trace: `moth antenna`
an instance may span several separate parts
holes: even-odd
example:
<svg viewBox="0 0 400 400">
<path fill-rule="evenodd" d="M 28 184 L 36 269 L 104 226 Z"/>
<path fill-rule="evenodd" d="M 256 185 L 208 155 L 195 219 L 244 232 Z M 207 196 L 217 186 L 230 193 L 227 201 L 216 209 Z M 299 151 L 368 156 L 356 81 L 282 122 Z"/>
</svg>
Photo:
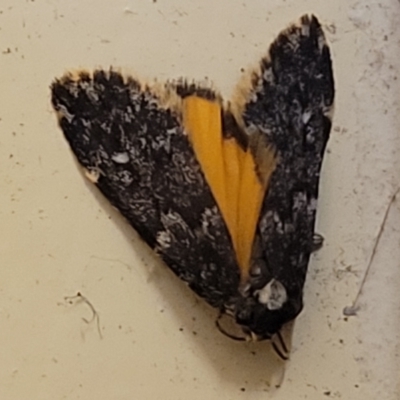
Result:
<svg viewBox="0 0 400 400">
<path fill-rule="evenodd" d="M 275 336 L 278 338 L 279 343 L 282 348 L 283 351 L 281 351 L 281 350 L 276 343 L 272 340 L 271 339 L 272 346 L 277 355 L 283 360 L 285 361 L 289 360 L 289 356 L 288 356 L 283 353 L 289 354 L 289 351 L 280 332 L 281 331 L 278 331 Z"/>
<path fill-rule="evenodd" d="M 286 361 L 290 358 L 286 356 L 285 356 L 274 342 L 272 340 L 272 346 L 275 352 L 283 361 Z"/>
<path fill-rule="evenodd" d="M 356 316 L 359 309 L 358 302 L 362 292 L 368 276 L 370 272 L 371 266 L 376 254 L 378 246 L 386 224 L 390 209 L 391 209 L 392 205 L 396 199 L 396 197 L 400 191 L 399 187 L 391 197 L 387 207 L 377 236 L 374 245 L 369 261 L 367 268 L 365 272 L 361 283 L 359 289 L 353 302 L 350 306 L 346 306 L 343 310 L 343 314 L 346 316 Z"/>
<path fill-rule="evenodd" d="M 231 339 L 238 341 L 244 341 L 247 340 L 243 337 L 239 337 L 231 334 L 224 329 L 220 324 L 220 322 L 219 322 L 223 314 L 221 313 L 220 313 L 217 318 L 215 322 L 217 329 L 224 335 L 230 338 Z"/>
<path fill-rule="evenodd" d="M 276 334 L 278 338 L 284 352 L 288 354 L 289 352 L 289 351 L 287 347 L 280 331 L 278 331 L 277 334 Z"/>
</svg>

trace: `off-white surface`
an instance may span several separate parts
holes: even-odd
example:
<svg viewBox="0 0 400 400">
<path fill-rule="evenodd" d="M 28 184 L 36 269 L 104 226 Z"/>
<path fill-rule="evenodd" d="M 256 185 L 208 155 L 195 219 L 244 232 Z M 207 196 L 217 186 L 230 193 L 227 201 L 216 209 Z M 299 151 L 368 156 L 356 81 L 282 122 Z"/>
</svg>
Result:
<svg viewBox="0 0 400 400">
<path fill-rule="evenodd" d="M 345 320 L 341 310 L 352 302 L 359 286 L 390 197 L 400 185 L 400 86 L 397 77 L 400 61 L 400 5 L 398 1 L 302 0 L 194 0 L 116 0 L 110 1 L 0 0 L 0 400 L 75 399 L 191 399 L 341 399 L 386 400 L 399 399 L 400 265 L 399 200 L 394 203 L 360 301 L 359 315 Z M 295 324 L 292 353 L 281 388 L 274 388 L 282 373 L 282 365 L 266 344 L 238 344 L 222 336 L 214 327 L 215 312 L 189 292 L 164 266 L 157 262 L 122 218 L 84 181 L 55 121 L 50 105 L 49 88 L 52 79 L 68 69 L 117 66 L 135 71 L 140 77 L 164 79 L 184 76 L 200 79 L 209 78 L 227 97 L 241 75 L 240 69 L 258 61 L 280 29 L 306 12 L 316 13 L 324 25 L 332 50 L 337 89 L 335 123 L 323 169 L 318 229 L 325 237 L 325 246 L 311 261 L 305 296 L 305 309 Z M 83 322 L 92 316 L 87 303 L 64 299 L 80 291 L 98 311 L 101 336 L 95 322 Z"/>
</svg>

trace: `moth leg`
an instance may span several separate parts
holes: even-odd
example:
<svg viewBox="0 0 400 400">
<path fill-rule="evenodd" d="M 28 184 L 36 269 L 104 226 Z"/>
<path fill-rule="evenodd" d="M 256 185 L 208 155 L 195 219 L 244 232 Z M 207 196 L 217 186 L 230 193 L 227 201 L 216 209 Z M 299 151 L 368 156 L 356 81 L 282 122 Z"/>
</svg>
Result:
<svg viewBox="0 0 400 400">
<path fill-rule="evenodd" d="M 246 339 L 247 338 L 234 335 L 225 330 L 220 323 L 221 318 L 223 314 L 221 313 L 220 313 L 217 318 L 215 322 L 217 328 L 224 336 L 228 337 L 233 340 L 238 341 L 246 341 Z"/>
<path fill-rule="evenodd" d="M 315 252 L 319 250 L 323 247 L 324 242 L 324 238 L 321 234 L 315 233 L 314 232 L 313 239 L 311 248 L 311 252 Z"/>
</svg>

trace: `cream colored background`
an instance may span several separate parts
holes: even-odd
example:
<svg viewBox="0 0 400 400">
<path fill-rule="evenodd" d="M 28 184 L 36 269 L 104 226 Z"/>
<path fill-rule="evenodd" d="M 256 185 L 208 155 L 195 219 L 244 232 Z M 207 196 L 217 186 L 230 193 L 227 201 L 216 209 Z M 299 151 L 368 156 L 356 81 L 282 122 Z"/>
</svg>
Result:
<svg viewBox="0 0 400 400">
<path fill-rule="evenodd" d="M 358 289 L 390 197 L 400 185 L 400 116 L 399 99 L 400 5 L 398 1 L 310 0 L 193 0 L 116 0 L 112 1 L 0 0 L 0 399 L 98 399 L 352 399 L 399 399 L 400 265 L 399 200 L 392 207 L 378 251 L 360 301 L 359 315 L 345 320 L 341 310 L 352 301 Z M 122 218 L 84 181 L 63 138 L 50 105 L 49 86 L 53 78 L 70 68 L 120 66 L 146 78 L 207 77 L 228 97 L 243 68 L 259 60 L 277 33 L 305 12 L 316 13 L 324 25 L 332 50 L 337 89 L 334 127 L 323 169 L 318 229 L 325 237 L 325 246 L 311 261 L 305 296 L 306 307 L 295 325 L 292 353 L 281 389 L 274 388 L 282 373 L 282 365 L 266 344 L 238 344 L 222 336 L 214 327 L 215 312 L 189 292 L 164 266 L 157 262 Z M 101 337 L 94 322 L 87 324 L 82 319 L 92 317 L 87 303 L 64 299 L 80 291 L 98 311 Z"/>
</svg>

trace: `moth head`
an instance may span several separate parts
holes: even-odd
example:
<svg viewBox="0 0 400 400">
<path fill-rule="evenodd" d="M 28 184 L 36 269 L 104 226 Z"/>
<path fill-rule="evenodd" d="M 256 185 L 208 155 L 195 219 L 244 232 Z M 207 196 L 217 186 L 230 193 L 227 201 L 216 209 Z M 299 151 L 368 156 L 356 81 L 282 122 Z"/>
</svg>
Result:
<svg viewBox="0 0 400 400">
<path fill-rule="evenodd" d="M 225 335 L 235 340 L 244 341 L 256 341 L 271 340 L 272 346 L 278 356 L 283 360 L 288 360 L 289 351 L 281 332 L 282 326 L 295 318 L 301 310 L 302 306 L 301 295 L 292 297 L 293 292 L 288 293 L 284 285 L 276 279 L 271 279 L 262 286 L 253 283 L 253 287 L 249 282 L 240 290 L 240 297 L 236 297 L 232 303 L 221 313 L 216 322 L 217 328 Z M 243 334 L 237 334 L 227 330 L 220 325 L 220 319 L 225 314 L 231 316 L 235 321 L 236 325 L 241 328 Z M 278 338 L 278 344 L 274 339 Z"/>
<path fill-rule="evenodd" d="M 256 288 L 248 283 L 242 291 L 242 296 L 237 301 L 235 305 L 233 315 L 236 322 L 242 329 L 246 336 L 253 340 L 262 340 L 271 339 L 272 336 L 279 332 L 284 324 L 295 318 L 302 308 L 301 301 L 292 301 L 283 283 L 278 280 L 273 278 L 261 287 Z"/>
</svg>

